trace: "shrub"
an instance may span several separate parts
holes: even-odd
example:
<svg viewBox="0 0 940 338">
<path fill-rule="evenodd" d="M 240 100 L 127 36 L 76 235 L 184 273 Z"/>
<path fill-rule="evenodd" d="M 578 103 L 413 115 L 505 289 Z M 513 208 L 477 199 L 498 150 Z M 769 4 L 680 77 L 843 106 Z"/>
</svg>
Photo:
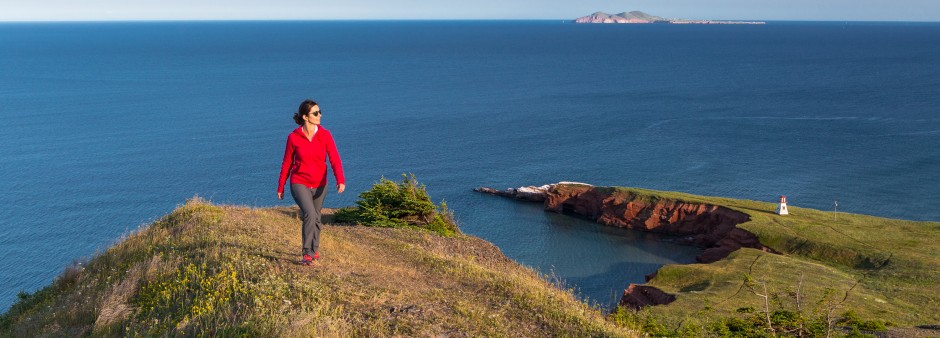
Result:
<svg viewBox="0 0 940 338">
<path fill-rule="evenodd" d="M 609 315 L 609 319 L 617 325 L 626 328 L 639 331 L 643 330 L 644 320 L 638 312 L 627 308 L 623 306 L 618 306 L 616 310 Z"/>
<path fill-rule="evenodd" d="M 608 319 L 616 325 L 631 330 L 643 332 L 654 337 L 700 337 L 706 335 L 706 328 L 697 320 L 693 318 L 687 318 L 676 328 L 667 328 L 666 324 L 662 323 L 658 317 L 643 310 L 635 310 L 622 306 L 618 306 L 616 310 L 609 315 Z"/>
<path fill-rule="evenodd" d="M 850 310 L 845 312 L 837 323 L 853 329 L 868 331 L 886 331 L 888 326 L 885 321 L 877 319 L 873 320 L 862 320 L 855 311 Z"/>
<path fill-rule="evenodd" d="M 439 207 L 432 202 L 423 184 L 419 184 L 414 175 L 403 174 L 402 182 L 394 182 L 383 177 L 371 189 L 360 194 L 356 207 L 343 208 L 336 212 L 335 218 L 337 222 L 362 224 L 367 226 L 394 227 L 416 226 L 450 237 L 460 232 L 451 212 L 443 201 Z"/>
</svg>

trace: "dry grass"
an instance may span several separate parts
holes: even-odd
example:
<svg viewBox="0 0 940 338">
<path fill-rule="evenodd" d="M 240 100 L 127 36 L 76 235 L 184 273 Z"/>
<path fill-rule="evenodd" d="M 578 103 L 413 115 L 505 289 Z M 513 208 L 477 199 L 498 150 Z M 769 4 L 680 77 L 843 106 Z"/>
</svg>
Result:
<svg viewBox="0 0 940 338">
<path fill-rule="evenodd" d="M 25 297 L 0 318 L 0 335 L 23 336 L 62 336 L 192 335 L 313 337 L 390 336 L 636 336 L 609 323 L 600 312 L 578 301 L 570 292 L 556 288 L 542 276 L 507 259 L 493 244 L 463 234 L 450 239 L 416 229 L 373 228 L 358 226 L 325 226 L 321 243 L 322 261 L 311 267 L 298 265 L 300 228 L 296 208 L 255 209 L 231 206 L 216 206 L 195 198 L 159 221 L 120 242 L 79 269 L 65 274 L 51 286 Z M 327 210 L 324 220 L 329 223 L 331 213 Z"/>
</svg>

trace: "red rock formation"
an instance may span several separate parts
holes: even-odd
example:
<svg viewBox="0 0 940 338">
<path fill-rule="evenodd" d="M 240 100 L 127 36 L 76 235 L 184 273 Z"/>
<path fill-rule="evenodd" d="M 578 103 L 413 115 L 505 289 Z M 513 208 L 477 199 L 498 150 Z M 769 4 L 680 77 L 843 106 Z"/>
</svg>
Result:
<svg viewBox="0 0 940 338">
<path fill-rule="evenodd" d="M 546 196 L 544 203 L 546 210 L 562 213 L 571 213 L 583 216 L 602 224 L 639 230 L 687 237 L 685 241 L 708 248 L 696 259 L 700 262 L 709 263 L 722 259 L 732 252 L 742 247 L 752 248 L 774 252 L 761 244 L 755 235 L 735 226 L 749 220 L 749 215 L 721 206 L 694 203 L 665 199 L 649 199 L 627 192 L 617 191 L 611 188 L 604 188 L 585 185 L 554 185 L 545 190 Z"/>
<path fill-rule="evenodd" d="M 638 310 L 643 307 L 668 304 L 676 300 L 676 296 L 664 292 L 654 287 L 642 285 L 637 285 L 631 283 L 624 292 L 619 304 L 621 306 L 629 307 L 635 310 Z"/>
<path fill-rule="evenodd" d="M 741 247 L 760 249 L 768 252 L 779 253 L 759 243 L 757 236 L 735 225 L 749 221 L 749 215 L 721 206 L 642 196 L 626 191 L 577 183 L 564 182 L 557 184 L 500 191 L 488 188 L 478 188 L 476 191 L 530 201 L 543 201 L 546 210 L 561 213 L 569 213 L 582 216 L 602 224 L 645 231 L 684 236 L 686 242 L 707 247 L 696 259 L 702 263 L 716 262 Z M 630 284 L 621 298 L 620 305 L 638 309 L 645 306 L 671 303 L 676 297 L 651 286 Z M 654 273 L 645 277 L 647 282 L 656 277 Z"/>
</svg>

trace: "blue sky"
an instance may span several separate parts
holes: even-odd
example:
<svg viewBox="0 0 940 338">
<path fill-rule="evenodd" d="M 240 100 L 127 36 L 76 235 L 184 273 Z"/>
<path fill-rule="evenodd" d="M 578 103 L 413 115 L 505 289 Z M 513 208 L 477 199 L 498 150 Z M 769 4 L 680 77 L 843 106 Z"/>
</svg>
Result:
<svg viewBox="0 0 940 338">
<path fill-rule="evenodd" d="M 940 21 L 940 1 L 936 0 L 649 0 L 623 1 L 601 0 L 473 0 L 405 0 L 399 1 L 365 0 L 272 0 L 260 1 L 238 0 L 0 0 L 0 21 L 139 20 L 311 19 L 316 20 L 377 19 L 571 19 L 598 11 L 613 13 L 635 10 L 670 18 L 711 19 L 810 20 L 856 21 Z"/>
</svg>

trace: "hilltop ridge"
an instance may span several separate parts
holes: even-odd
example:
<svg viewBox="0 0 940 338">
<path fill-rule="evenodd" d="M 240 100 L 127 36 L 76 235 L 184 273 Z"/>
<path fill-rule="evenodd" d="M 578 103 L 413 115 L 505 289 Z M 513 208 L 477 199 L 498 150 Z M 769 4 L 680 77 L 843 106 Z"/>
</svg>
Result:
<svg viewBox="0 0 940 338">
<path fill-rule="evenodd" d="M 333 224 L 334 210 L 324 210 L 323 263 L 310 268 L 297 264 L 298 209 L 294 207 L 255 208 L 215 205 L 195 197 L 165 217 L 131 235 L 84 264 L 69 268 L 51 285 L 32 294 L 24 294 L 0 319 L 0 336 L 246 335 L 251 336 L 639 336 L 641 331 L 654 335 L 698 336 L 728 332 L 745 336 L 760 335 L 773 328 L 818 334 L 840 333 L 847 326 L 888 329 L 889 334 L 904 336 L 933 335 L 940 319 L 940 223 L 904 221 L 844 213 L 834 214 L 790 205 L 790 216 L 774 215 L 772 203 L 620 187 L 596 187 L 581 183 L 566 182 L 553 185 L 508 189 L 504 196 L 545 203 L 546 210 L 578 215 L 609 225 L 681 235 L 680 241 L 709 247 L 696 264 L 665 264 L 642 285 L 632 285 L 625 291 L 620 307 L 609 315 L 578 300 L 571 289 L 561 289 L 541 275 L 508 259 L 491 243 L 457 232 L 450 238 L 420 227 L 386 228 Z"/>
<path fill-rule="evenodd" d="M 579 301 L 569 290 L 559 289 L 539 274 L 508 259 L 492 244 L 471 236 L 459 235 L 449 238 L 419 228 L 384 228 L 332 225 L 333 210 L 326 210 L 321 263 L 310 268 L 296 264 L 299 226 L 296 208 L 255 208 L 215 205 L 195 198 L 163 218 L 124 239 L 86 264 L 68 269 L 50 286 L 22 298 L 0 317 L 0 336 L 133 336 L 137 335 L 284 336 L 518 336 L 583 335 L 631 337 L 638 335 L 609 323 L 601 312 Z"/>
</svg>

